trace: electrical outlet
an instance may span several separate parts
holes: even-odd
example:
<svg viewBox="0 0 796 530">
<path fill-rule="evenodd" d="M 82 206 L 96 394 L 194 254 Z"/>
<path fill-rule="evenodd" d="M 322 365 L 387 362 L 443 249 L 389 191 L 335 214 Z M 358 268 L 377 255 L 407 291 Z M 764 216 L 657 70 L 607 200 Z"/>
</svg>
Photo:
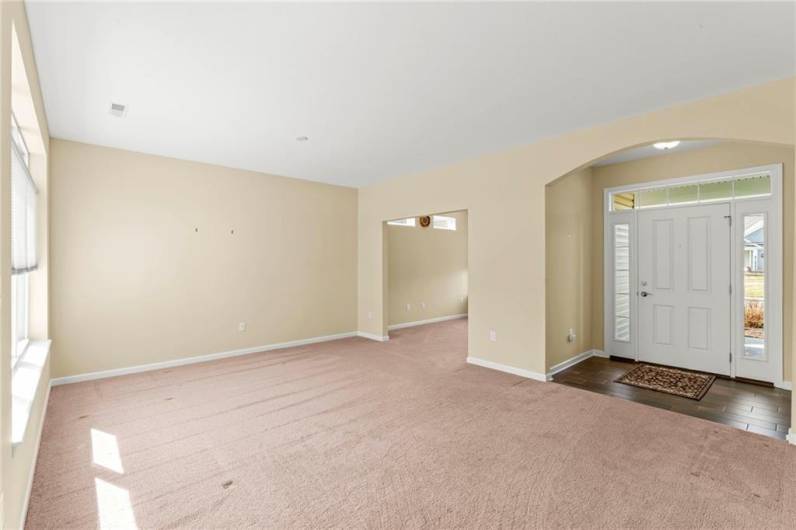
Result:
<svg viewBox="0 0 796 530">
<path fill-rule="evenodd" d="M 568 329 L 567 342 L 572 343 L 576 341 L 577 336 L 575 333 L 573 328 Z"/>
<path fill-rule="evenodd" d="M 367 315 L 368 320 L 372 320 L 373 318 L 373 312 L 368 310 Z"/>
<path fill-rule="evenodd" d="M 238 327 L 238 331 L 241 332 L 245 332 L 247 329 L 247 323 L 245 322 L 239 322 Z"/>
<path fill-rule="evenodd" d="M 405 311 L 409 312 L 411 309 L 411 304 L 409 304 L 407 303 L 405 307 Z"/>
<path fill-rule="evenodd" d="M 426 304 L 425 302 L 421 302 L 421 309 L 426 309 Z"/>
<path fill-rule="evenodd" d="M 497 334 L 495 330 L 490 330 L 489 333 L 489 340 L 493 342 L 496 342 L 497 340 Z"/>
</svg>

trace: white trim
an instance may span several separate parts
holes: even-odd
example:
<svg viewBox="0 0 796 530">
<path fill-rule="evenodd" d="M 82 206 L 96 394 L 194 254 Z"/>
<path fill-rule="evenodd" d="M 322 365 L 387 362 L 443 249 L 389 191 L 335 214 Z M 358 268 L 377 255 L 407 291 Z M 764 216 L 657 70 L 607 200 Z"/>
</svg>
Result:
<svg viewBox="0 0 796 530">
<path fill-rule="evenodd" d="M 594 356 L 605 356 L 601 351 L 592 349 L 580 353 L 566 360 L 551 367 L 546 373 L 547 381 L 552 380 L 552 376 L 585 360 Z M 601 355 L 598 355 L 598 351 Z"/>
<path fill-rule="evenodd" d="M 432 318 L 424 320 L 396 324 L 388 326 L 388 331 L 396 330 L 428 324 L 464 318 L 468 316 L 467 312 L 462 314 L 458 314 L 446 316 Z"/>
<path fill-rule="evenodd" d="M 786 439 L 790 444 L 795 445 L 796 445 L 796 429 L 795 431 L 793 427 L 790 427 L 788 435 L 787 433 Z"/>
<path fill-rule="evenodd" d="M 390 340 L 388 335 L 381 336 L 374 334 L 361 331 L 356 332 L 356 336 L 372 340 L 382 342 L 386 342 Z"/>
<path fill-rule="evenodd" d="M 53 386 L 107 378 L 180 366 L 257 353 L 286 348 L 330 341 L 353 337 L 359 335 L 356 331 L 337 334 L 303 339 L 267 345 L 258 346 L 203 355 L 188 357 L 166 361 L 87 373 L 51 379 Z"/>
<path fill-rule="evenodd" d="M 52 379 L 47 386 L 43 407 L 41 413 L 34 449 L 26 490 L 21 513 L 21 520 L 18 528 L 25 528 L 26 520 L 36 467 L 45 418 L 47 410 L 52 384 Z"/>
<path fill-rule="evenodd" d="M 504 372 L 534 380 L 544 382 L 548 380 L 545 374 L 535 372 L 498 363 L 479 358 L 467 356 L 466 363 L 503 372 Z"/>
<path fill-rule="evenodd" d="M 12 371 L 11 381 L 12 395 L 12 409 L 11 436 L 12 450 L 26 439 L 29 428 L 29 422 L 35 401 L 42 384 L 49 383 L 42 380 L 44 369 L 49 361 L 50 354 L 51 340 L 35 341 L 30 342 L 24 353 L 17 363 Z"/>
<path fill-rule="evenodd" d="M 792 391 L 792 382 L 790 381 L 785 381 L 782 380 L 775 382 L 774 385 L 777 388 L 783 389 L 785 390 Z"/>
</svg>

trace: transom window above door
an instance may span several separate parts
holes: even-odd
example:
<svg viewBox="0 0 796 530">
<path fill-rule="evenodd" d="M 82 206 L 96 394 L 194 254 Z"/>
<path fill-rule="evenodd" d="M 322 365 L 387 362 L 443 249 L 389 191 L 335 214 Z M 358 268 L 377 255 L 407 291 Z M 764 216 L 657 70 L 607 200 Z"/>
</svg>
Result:
<svg viewBox="0 0 796 530">
<path fill-rule="evenodd" d="M 720 180 L 707 180 L 703 182 L 674 183 L 667 185 L 629 191 L 622 191 L 614 192 L 609 195 L 609 203 L 610 211 L 619 211 L 689 204 L 697 204 L 742 199 L 765 197 L 771 195 L 771 179 L 769 174 L 765 173 Z"/>
</svg>

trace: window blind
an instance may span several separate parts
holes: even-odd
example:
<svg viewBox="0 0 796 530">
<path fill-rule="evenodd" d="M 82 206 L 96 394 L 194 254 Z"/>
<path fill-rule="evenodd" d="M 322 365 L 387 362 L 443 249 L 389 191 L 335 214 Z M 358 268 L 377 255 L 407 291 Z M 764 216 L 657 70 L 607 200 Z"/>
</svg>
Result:
<svg viewBox="0 0 796 530">
<path fill-rule="evenodd" d="M 38 266 L 38 258 L 36 232 L 37 204 L 38 191 L 34 183 L 24 159 L 16 145 L 12 141 L 11 172 L 11 185 L 12 199 L 11 203 L 12 225 L 11 255 L 12 261 L 12 274 L 19 274 L 35 270 Z"/>
</svg>

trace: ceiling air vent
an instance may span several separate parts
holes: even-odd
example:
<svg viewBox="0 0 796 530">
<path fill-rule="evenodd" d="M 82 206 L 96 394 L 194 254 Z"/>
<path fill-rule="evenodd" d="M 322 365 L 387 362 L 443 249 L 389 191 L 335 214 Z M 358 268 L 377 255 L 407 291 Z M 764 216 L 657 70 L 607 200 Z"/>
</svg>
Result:
<svg viewBox="0 0 796 530">
<path fill-rule="evenodd" d="M 113 103 L 112 101 L 110 108 L 110 114 L 117 117 L 123 117 L 126 113 L 126 105 L 118 103 Z"/>
</svg>

